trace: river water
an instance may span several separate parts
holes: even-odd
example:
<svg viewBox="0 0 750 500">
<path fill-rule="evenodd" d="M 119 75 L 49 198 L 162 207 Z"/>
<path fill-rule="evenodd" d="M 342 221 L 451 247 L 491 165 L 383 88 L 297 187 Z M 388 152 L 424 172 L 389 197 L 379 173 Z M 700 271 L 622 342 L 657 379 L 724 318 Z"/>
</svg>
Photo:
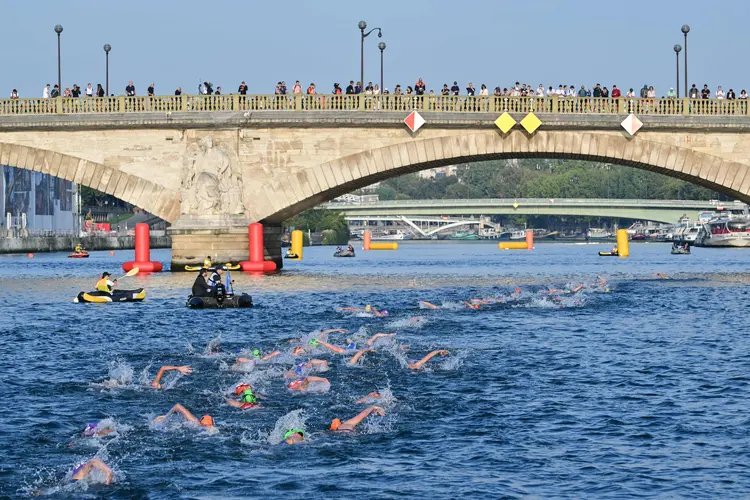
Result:
<svg viewBox="0 0 750 500">
<path fill-rule="evenodd" d="M 411 243 L 394 252 L 359 252 L 355 259 L 333 259 L 331 248 L 306 248 L 303 262 L 287 262 L 282 274 L 262 278 L 234 272 L 235 290 L 252 293 L 257 307 L 249 310 L 188 310 L 183 303 L 194 274 L 161 274 L 122 279 L 122 288 L 146 287 L 147 301 L 134 304 L 73 304 L 76 293 L 92 288 L 102 270 L 116 271 L 133 252 L 94 252 L 89 260 L 66 259 L 64 255 L 0 256 L 1 311 L 0 386 L 1 496 L 201 498 L 234 497 L 315 498 L 420 498 L 746 496 L 750 483 L 750 356 L 747 317 L 750 251 L 698 248 L 689 256 L 671 256 L 666 244 L 631 244 L 631 259 L 600 258 L 601 245 L 539 244 L 534 251 L 500 251 L 492 244 Z M 293 338 L 313 339 L 321 329 L 347 328 L 348 333 L 330 333 L 332 345 L 362 344 L 375 332 L 397 332 L 395 339 L 383 339 L 354 367 L 346 363 L 353 351 L 338 355 L 319 346 L 302 357 L 292 357 Z M 294 363 L 315 357 L 329 361 L 330 390 L 306 394 L 288 391 L 283 375 Z M 386 416 L 369 416 L 352 434 L 328 431 L 332 418 L 350 418 L 367 406 L 355 401 L 372 391 L 380 391 Z M 90 481 L 70 483 L 71 470 L 95 456 L 113 468 L 116 481 L 109 487 Z M 173 416 L 158 425 L 151 421 L 180 402 L 197 416 L 212 414 L 219 433 L 211 433 Z M 261 409 L 241 410 L 225 404 L 239 381 L 249 382 L 266 398 Z M 267 362 L 232 369 L 238 349 L 283 350 L 283 354 Z M 166 374 L 163 390 L 150 389 L 150 381 L 162 365 L 190 365 L 192 375 Z M 80 437 L 84 425 L 98 422 L 117 431 L 100 439 Z M 448 349 L 449 355 L 435 357 L 419 372 L 405 366 L 434 349 Z M 308 433 L 302 445 L 290 446 L 280 441 L 289 428 L 302 428 Z M 369 305 L 389 311 L 387 318 L 340 308 Z M 496 300 L 471 310 L 462 301 L 475 298 Z M 153 251 L 153 259 L 169 262 L 169 251 Z M 425 309 L 420 300 L 436 304 L 440 309 Z"/>
</svg>

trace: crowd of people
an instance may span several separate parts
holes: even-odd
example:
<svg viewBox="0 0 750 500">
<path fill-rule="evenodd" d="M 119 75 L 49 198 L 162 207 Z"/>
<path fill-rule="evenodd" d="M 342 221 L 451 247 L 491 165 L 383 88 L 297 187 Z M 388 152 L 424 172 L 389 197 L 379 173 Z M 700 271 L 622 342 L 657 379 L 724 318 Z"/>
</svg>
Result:
<svg viewBox="0 0 750 500">
<path fill-rule="evenodd" d="M 379 85 L 370 81 L 363 87 L 362 82 L 350 80 L 344 89 L 339 83 L 333 83 L 330 93 L 345 95 L 393 95 L 490 96 L 523 97 L 550 97 L 555 96 L 567 98 L 583 97 L 604 98 L 679 98 L 674 89 L 670 87 L 666 94 L 658 96 L 654 86 L 645 84 L 637 91 L 632 87 L 624 93 L 614 84 L 611 88 L 598 84 L 592 86 L 560 85 L 556 87 L 540 84 L 535 88 L 530 84 L 517 82 L 507 87 L 496 86 L 490 93 L 489 87 L 483 83 L 477 88 L 470 82 L 462 89 L 457 80 L 450 86 L 445 82 L 440 89 L 428 89 L 423 79 L 419 78 L 414 85 L 404 88 L 399 84 L 395 85 L 392 93 L 386 88 L 381 89 Z M 107 94 L 100 83 L 94 88 L 89 82 L 86 88 L 82 89 L 76 84 L 61 90 L 57 84 L 45 86 L 42 91 L 42 98 L 67 97 L 71 98 L 86 97 L 103 97 Z M 733 88 L 726 91 L 719 85 L 714 93 L 706 83 L 701 90 L 693 83 L 688 93 L 690 99 L 748 99 L 748 94 L 744 88 L 737 94 Z M 316 84 L 311 82 L 305 90 L 298 79 L 290 90 L 285 81 L 278 81 L 274 90 L 274 95 L 315 95 L 319 93 Z M 215 86 L 209 81 L 203 81 L 197 88 L 199 95 L 223 95 L 221 86 Z M 124 90 L 124 95 L 134 97 L 138 95 L 133 81 L 129 81 Z M 247 95 L 249 90 L 246 81 L 241 81 L 236 94 Z M 155 82 L 147 87 L 146 96 L 156 96 Z M 20 98 L 17 89 L 13 89 L 10 95 L 11 100 Z M 177 87 L 174 91 L 175 96 L 183 95 L 182 87 Z"/>
</svg>

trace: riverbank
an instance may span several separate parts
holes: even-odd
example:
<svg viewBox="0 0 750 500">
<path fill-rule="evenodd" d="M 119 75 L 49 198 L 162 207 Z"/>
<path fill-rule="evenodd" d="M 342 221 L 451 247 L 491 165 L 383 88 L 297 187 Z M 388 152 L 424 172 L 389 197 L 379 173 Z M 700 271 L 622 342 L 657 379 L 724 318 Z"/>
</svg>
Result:
<svg viewBox="0 0 750 500">
<path fill-rule="evenodd" d="M 0 254 L 29 253 L 72 251 L 79 242 L 86 249 L 91 251 L 102 250 L 123 250 L 135 248 L 135 236 L 90 236 L 79 238 L 71 236 L 35 236 L 24 238 L 0 238 Z M 151 249 L 162 248 L 171 248 L 171 238 L 166 235 L 155 235 L 153 231 L 149 241 Z"/>
</svg>

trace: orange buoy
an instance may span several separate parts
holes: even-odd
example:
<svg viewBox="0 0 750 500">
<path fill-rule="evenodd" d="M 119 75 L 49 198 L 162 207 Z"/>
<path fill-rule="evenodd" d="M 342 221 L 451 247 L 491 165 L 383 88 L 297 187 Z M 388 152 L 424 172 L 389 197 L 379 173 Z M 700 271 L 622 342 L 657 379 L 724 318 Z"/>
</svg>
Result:
<svg viewBox="0 0 750 500">
<path fill-rule="evenodd" d="M 115 255 L 115 251 L 110 251 L 110 255 Z"/>
<path fill-rule="evenodd" d="M 28 253 L 27 256 L 29 258 L 34 258 L 34 254 L 32 253 Z"/>
</svg>

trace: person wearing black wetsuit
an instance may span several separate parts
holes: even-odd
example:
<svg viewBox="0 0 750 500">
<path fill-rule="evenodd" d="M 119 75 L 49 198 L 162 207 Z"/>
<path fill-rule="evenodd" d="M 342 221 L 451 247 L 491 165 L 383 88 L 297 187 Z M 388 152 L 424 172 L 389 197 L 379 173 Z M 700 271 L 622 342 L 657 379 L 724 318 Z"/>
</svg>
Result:
<svg viewBox="0 0 750 500">
<path fill-rule="evenodd" d="M 204 268 L 202 268 L 197 276 L 192 288 L 192 297 L 208 297 L 212 296 L 212 288 L 207 284 L 206 278 L 207 270 Z"/>
</svg>

